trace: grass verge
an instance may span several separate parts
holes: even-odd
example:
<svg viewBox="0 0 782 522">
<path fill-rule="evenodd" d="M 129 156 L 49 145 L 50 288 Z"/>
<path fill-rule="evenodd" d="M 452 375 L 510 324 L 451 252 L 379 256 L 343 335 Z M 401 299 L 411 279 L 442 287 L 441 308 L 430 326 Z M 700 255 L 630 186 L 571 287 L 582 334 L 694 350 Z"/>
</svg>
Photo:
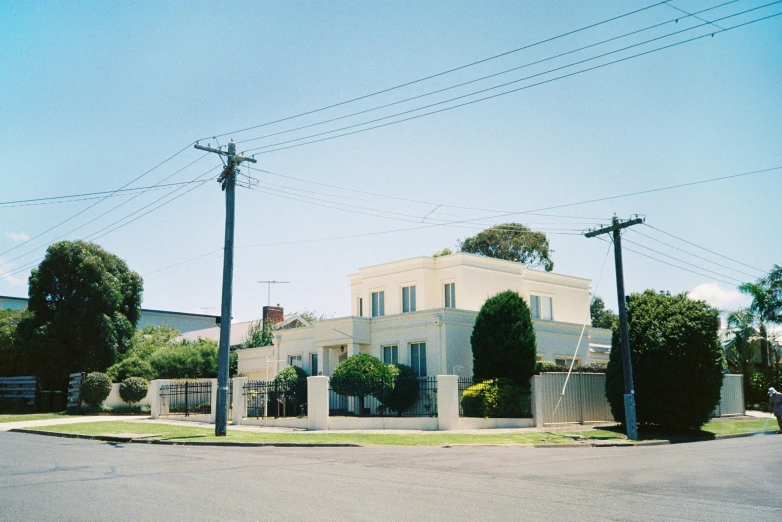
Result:
<svg viewBox="0 0 782 522">
<path fill-rule="evenodd" d="M 46 420 L 67 418 L 70 416 L 65 412 L 61 412 L 59 413 L 15 414 L 0 414 L 0 423 L 5 423 L 25 421 L 29 421 Z"/>
<path fill-rule="evenodd" d="M 229 430 L 227 437 L 215 437 L 213 428 L 194 427 L 145 422 L 128 422 L 116 421 L 49 426 L 36 428 L 40 431 L 97 436 L 101 436 L 122 433 L 153 434 L 159 435 L 149 440 L 163 440 L 183 442 L 258 443 L 344 444 L 373 445 L 420 446 L 438 446 L 458 444 L 480 445 L 485 444 L 526 444 L 553 444 L 574 443 L 574 438 L 566 433 L 530 432 L 474 434 L 439 432 L 425 432 L 408 434 L 388 433 L 341 433 L 319 432 L 271 433 Z M 625 437 L 614 432 L 596 429 L 572 434 L 588 440 L 619 440 Z"/>
</svg>

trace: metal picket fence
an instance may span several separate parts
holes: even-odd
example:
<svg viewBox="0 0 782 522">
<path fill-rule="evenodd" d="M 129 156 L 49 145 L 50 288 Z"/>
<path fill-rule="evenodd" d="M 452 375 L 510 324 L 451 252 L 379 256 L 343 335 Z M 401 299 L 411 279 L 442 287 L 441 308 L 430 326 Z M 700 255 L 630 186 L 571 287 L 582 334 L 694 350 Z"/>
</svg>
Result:
<svg viewBox="0 0 782 522">
<path fill-rule="evenodd" d="M 201 414 L 210 415 L 212 406 L 212 385 L 211 381 L 187 381 L 183 382 L 176 382 L 161 386 L 161 398 L 167 406 L 168 415 L 183 415 L 187 417 L 191 415 Z"/>
<path fill-rule="evenodd" d="M 266 381 L 250 380 L 243 387 L 243 392 L 246 403 L 247 417 L 262 418 L 272 417 L 276 418 L 297 417 L 307 417 L 307 380 L 304 378 L 294 382 Z"/>
<path fill-rule="evenodd" d="M 406 379 L 360 379 L 360 382 L 342 382 L 343 388 L 337 387 L 336 391 L 331 383 L 329 390 L 329 416 L 386 416 L 409 417 L 432 417 L 437 415 L 437 382 L 436 377 L 421 377 Z M 337 392 L 345 388 L 354 390 L 363 389 L 369 392 L 364 396 L 341 394 Z"/>
</svg>

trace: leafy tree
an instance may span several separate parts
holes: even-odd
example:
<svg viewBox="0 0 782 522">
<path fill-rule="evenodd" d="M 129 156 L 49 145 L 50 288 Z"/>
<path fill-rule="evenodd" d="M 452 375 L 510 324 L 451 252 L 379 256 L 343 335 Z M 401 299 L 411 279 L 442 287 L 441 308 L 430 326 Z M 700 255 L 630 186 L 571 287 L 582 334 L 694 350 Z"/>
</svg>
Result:
<svg viewBox="0 0 782 522">
<path fill-rule="evenodd" d="M 283 398 L 288 402 L 287 408 L 291 407 L 296 408 L 307 402 L 307 372 L 298 366 L 288 366 L 280 371 L 272 381 L 270 392 L 270 403 L 276 407 L 277 399 Z"/>
<path fill-rule="evenodd" d="M 778 363 L 779 353 L 773 348 L 769 338 L 768 324 L 782 324 L 782 266 L 775 265 L 766 277 L 758 279 L 755 283 L 746 283 L 739 286 L 739 291 L 751 297 L 752 301 L 748 309 L 755 317 L 760 337 L 760 349 L 763 367 L 767 368 Z"/>
<path fill-rule="evenodd" d="M 310 323 L 314 323 L 319 321 L 331 319 L 333 316 L 333 314 L 324 313 L 314 310 L 305 309 L 295 313 L 305 320 Z"/>
<path fill-rule="evenodd" d="M 705 423 L 719 401 L 724 368 L 724 352 L 717 335 L 720 325 L 719 312 L 702 301 L 691 300 L 684 294 L 672 295 L 647 289 L 644 293 L 631 295 L 628 304 L 628 320 L 638 424 L 673 429 L 697 429 Z M 606 393 L 614 418 L 620 422 L 625 422 L 624 401 L 624 380 L 618 329 L 614 329 L 611 352 L 606 372 Z"/>
<path fill-rule="evenodd" d="M 348 396 L 354 396 L 359 398 L 359 414 L 363 414 L 364 409 L 363 402 L 364 396 L 380 394 L 391 378 L 389 367 L 377 358 L 367 354 L 358 354 L 348 358 L 337 366 L 332 373 L 331 386 L 335 393 Z"/>
<path fill-rule="evenodd" d="M 49 377 L 60 381 L 67 380 L 68 372 L 105 370 L 117 360 L 117 355 L 126 352 L 140 315 L 140 307 L 142 292 L 142 278 L 135 272 L 131 271 L 123 260 L 92 243 L 81 241 L 62 241 L 49 246 L 45 258 L 29 278 L 29 309 L 32 314 L 29 325 L 22 330 L 33 360 L 44 367 L 39 369 Z"/>
<path fill-rule="evenodd" d="M 446 247 L 438 251 L 434 252 L 432 257 L 440 257 L 449 255 L 453 254 L 453 251 L 449 248 Z"/>
<path fill-rule="evenodd" d="M 157 374 L 148 360 L 136 356 L 132 356 L 124 359 L 120 362 L 113 365 L 107 369 L 106 373 L 113 382 L 122 382 L 129 378 L 134 377 L 142 378 L 146 380 L 152 380 L 157 378 Z"/>
<path fill-rule="evenodd" d="M 476 318 L 471 338 L 473 357 L 473 372 L 476 379 L 508 378 L 522 387 L 527 387 L 529 380 L 535 372 L 536 362 L 536 338 L 529 309 L 523 298 L 516 292 L 508 290 L 489 298 L 483 305 Z"/>
<path fill-rule="evenodd" d="M 150 356 L 149 362 L 159 379 L 208 378 L 217 378 L 218 356 L 218 343 L 210 339 L 200 338 L 196 341 L 189 341 L 185 340 L 177 344 L 167 346 L 159 349 Z"/>
<path fill-rule="evenodd" d="M 598 328 L 612 329 L 615 321 L 618 321 L 618 316 L 611 310 L 605 308 L 605 304 L 601 297 L 595 296 L 590 305 L 590 310 L 592 325 L 593 327 Z"/>
<path fill-rule="evenodd" d="M 760 339 L 754 327 L 755 315 L 749 310 L 745 309 L 729 313 L 727 317 L 728 339 L 725 344 L 726 358 L 729 369 L 733 372 L 743 374 L 745 404 L 749 400 L 750 390 L 750 377 L 754 369 L 755 361 L 759 353 Z"/>
<path fill-rule="evenodd" d="M 554 263 L 550 258 L 550 252 L 549 243 L 545 234 L 540 232 L 534 232 L 522 224 L 516 223 L 506 223 L 486 229 L 474 236 L 459 242 L 460 251 L 475 254 L 521 263 L 531 268 L 542 267 L 547 271 L 553 270 Z"/>
<path fill-rule="evenodd" d="M 181 332 L 176 328 L 164 325 L 150 325 L 136 331 L 130 341 L 128 349 L 123 358 L 135 357 L 146 360 L 157 350 L 165 346 L 172 344 L 176 338 L 180 336 Z"/>
<path fill-rule="evenodd" d="M 242 344 L 242 348 L 261 347 L 273 345 L 274 336 L 273 331 L 274 323 L 271 321 L 264 321 L 260 319 L 251 324 L 249 328 L 246 336 Z"/>
<path fill-rule="evenodd" d="M 0 376 L 21 376 L 29 373 L 27 364 L 18 330 L 19 324 L 26 318 L 30 319 L 31 315 L 27 309 L 15 310 L 5 309 L 0 311 Z"/>
</svg>

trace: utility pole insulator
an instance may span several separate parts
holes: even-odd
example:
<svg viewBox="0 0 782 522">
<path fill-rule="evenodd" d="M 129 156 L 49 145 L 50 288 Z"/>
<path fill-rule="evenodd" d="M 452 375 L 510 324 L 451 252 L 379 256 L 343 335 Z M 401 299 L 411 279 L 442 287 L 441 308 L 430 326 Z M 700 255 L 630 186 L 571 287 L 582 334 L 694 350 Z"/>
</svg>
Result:
<svg viewBox="0 0 782 522">
<path fill-rule="evenodd" d="M 628 438 L 632 440 L 638 440 L 637 421 L 632 370 L 631 351 L 629 339 L 629 329 L 627 317 L 627 305 L 624 287 L 623 268 L 621 245 L 621 230 L 644 222 L 644 218 L 635 218 L 623 221 L 614 216 L 611 225 L 590 231 L 584 234 L 588 238 L 596 237 L 600 235 L 611 233 L 613 238 L 615 258 L 617 291 L 620 325 L 619 332 L 623 367 L 625 395 L 624 400 L 625 418 Z"/>
<path fill-rule="evenodd" d="M 218 180 L 226 194 L 226 213 L 222 291 L 222 300 L 220 322 L 220 337 L 218 357 L 218 374 L 215 428 L 215 436 L 226 436 L 227 432 L 229 368 L 230 337 L 232 310 L 233 260 L 234 246 L 236 166 L 246 161 L 256 163 L 255 159 L 236 155 L 236 146 L 234 142 L 230 142 L 226 151 L 196 144 L 195 148 L 220 155 L 226 159 L 226 165 Z"/>
</svg>

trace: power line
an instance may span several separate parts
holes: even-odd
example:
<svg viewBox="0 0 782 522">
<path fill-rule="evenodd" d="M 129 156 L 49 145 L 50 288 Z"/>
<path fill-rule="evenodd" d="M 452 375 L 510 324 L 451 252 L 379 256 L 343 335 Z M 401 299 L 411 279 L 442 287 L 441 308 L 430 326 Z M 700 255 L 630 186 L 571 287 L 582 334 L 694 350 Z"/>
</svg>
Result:
<svg viewBox="0 0 782 522">
<path fill-rule="evenodd" d="M 279 119 L 216 135 L 213 138 L 226 136 L 306 116 L 389 92 L 455 72 L 464 69 L 537 46 L 618 20 L 653 8 L 664 4 L 671 0 L 666 0 L 610 18 L 573 30 L 529 44 L 473 62 L 424 77 L 344 101 Z"/>
<path fill-rule="evenodd" d="M 630 229 L 634 232 L 642 236 L 652 240 L 656 242 L 674 249 L 699 259 L 706 261 L 715 265 L 735 271 L 735 272 L 755 278 L 758 275 L 746 273 L 736 269 L 730 266 L 722 264 L 707 258 L 698 255 L 665 242 L 651 236 L 638 231 L 634 229 Z"/>
<path fill-rule="evenodd" d="M 144 194 L 151 189 L 146 189 L 133 196 L 129 199 L 119 204 L 63 234 L 62 234 L 47 242 L 49 244 L 63 238 L 76 231 L 81 229 L 134 200 Z M 208 156 L 205 154 L 171 174 L 153 186 L 158 185 Z M 31 254 L 45 245 L 39 245 L 10 260 L 0 263 L 0 266 L 5 266 L 11 262 Z M 70 220 L 75 216 L 72 217 L 49 229 L 49 231 Z M 102 200 L 85 209 L 86 210 L 93 207 L 102 201 Z M 175 192 L 181 189 L 180 187 L 171 192 Z M 46 232 L 39 234 L 35 237 L 39 237 Z M 36 238 L 32 238 L 24 243 L 26 243 Z M 13 250 L 13 248 L 3 253 L 3 254 Z M 108 198 L 110 196 L 105 196 L 104 199 Z"/>
<path fill-rule="evenodd" d="M 104 201 L 108 196 L 90 205 L 50 228 L 24 241 L 5 251 L 0 253 L 0 256 L 4 255 L 9 252 L 44 235 L 49 232 L 70 221 Z M 186 146 L 153 167 L 119 188 L 116 190 L 121 190 L 134 183 L 168 162 L 176 157 L 186 150 L 193 144 L 191 143 Z"/>
<path fill-rule="evenodd" d="M 675 18 L 659 23 L 565 52 L 534 61 L 515 67 L 443 88 L 363 110 L 301 126 L 239 141 L 236 143 L 247 143 L 275 136 L 326 124 L 364 114 L 444 92 L 485 80 L 553 60 L 607 43 L 669 24 L 678 22 L 679 18 Z M 556 71 L 556 68 L 537 75 L 530 76 L 483 90 L 468 94 L 463 96 L 470 96 L 516 83 L 544 74 Z M 700 11 L 700 13 L 720 8 L 739 0 L 732 0 Z M 389 118 L 427 108 L 438 104 L 433 104 L 385 117 Z M 662 38 L 707 25 L 708 23 L 667 35 Z M 448 103 L 462 97 L 456 97 L 439 103 Z M 358 124 L 362 125 L 381 120 L 377 119 Z M 564 67 L 570 67 L 583 62 L 577 62 Z M 626 47 L 610 54 L 631 48 Z M 596 59 L 607 55 L 601 55 L 589 60 Z M 322 133 L 336 132 L 336 130 Z M 350 127 L 343 127 L 341 130 Z"/>
<path fill-rule="evenodd" d="M 161 189 L 195 183 L 199 181 L 186 181 L 181 182 L 147 186 L 116 190 L 56 196 L 0 202 L 0 206 L 7 206 L 11 207 L 24 206 L 29 203 L 48 204 L 42 202 L 59 203 L 67 203 L 89 199 L 98 199 L 102 195 L 108 195 L 107 197 L 123 196 L 135 192 L 156 189 Z M 73 198 L 81 198 L 79 199 L 71 199 Z"/>
<path fill-rule="evenodd" d="M 742 262 L 719 253 L 699 245 L 680 237 L 660 229 L 651 225 L 646 224 L 646 226 L 668 236 L 705 251 L 738 264 L 758 271 L 764 274 L 767 272 L 762 269 L 753 266 Z"/>
<path fill-rule="evenodd" d="M 782 13 L 777 13 L 727 28 L 723 31 L 712 32 L 646 51 L 546 80 L 466 102 L 402 119 L 344 133 L 312 140 L 310 141 L 283 146 L 277 146 L 285 144 L 364 125 L 421 110 L 471 96 L 507 85 L 505 84 L 475 92 L 403 112 L 330 131 L 316 134 L 294 140 L 290 140 L 247 150 L 251 151 L 274 147 L 278 147 L 260 151 L 255 154 L 264 154 L 326 141 L 413 120 L 496 98 L 560 80 L 626 61 L 711 36 L 782 15 Z M 605 56 L 601 55 L 595 57 L 540 73 L 527 78 L 538 76 Z M 780 2 L 774 2 L 754 9 L 760 9 Z M 631 46 L 606 54 L 612 54 L 635 46 Z M 654 39 L 636 45 L 642 45 L 653 41 Z M 707 25 L 702 24 L 686 31 Z M 679 33 L 672 33 L 664 37 L 672 36 Z M 742 12 L 732 16 L 737 16 L 746 12 Z M 522 79 L 510 83 L 518 83 Z"/>
</svg>

